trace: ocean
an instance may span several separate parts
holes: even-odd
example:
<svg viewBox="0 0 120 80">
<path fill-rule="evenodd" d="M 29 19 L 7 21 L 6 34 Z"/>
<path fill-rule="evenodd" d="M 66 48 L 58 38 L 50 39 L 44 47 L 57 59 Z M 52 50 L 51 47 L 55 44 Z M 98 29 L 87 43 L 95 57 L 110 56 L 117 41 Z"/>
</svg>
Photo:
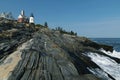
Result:
<svg viewBox="0 0 120 80">
<path fill-rule="evenodd" d="M 119 62 L 116 61 L 116 60 L 109 57 L 108 56 L 110 56 L 118 59 L 119 61 L 120 59 L 120 38 L 91 38 L 91 40 L 96 42 L 99 43 L 113 46 L 114 49 L 113 52 L 107 51 L 103 50 L 105 49 L 100 49 L 100 51 L 106 54 L 107 55 L 109 55 L 107 56 L 106 56 L 98 54 L 92 53 L 88 53 L 88 55 L 92 60 L 92 61 L 98 65 L 99 67 L 103 69 L 103 71 L 104 71 L 110 74 L 110 76 L 111 76 L 115 79 L 110 79 L 107 75 L 106 77 L 107 74 L 99 70 L 95 71 L 97 70 L 93 70 L 93 73 L 97 74 L 98 76 L 102 74 L 103 76 L 101 77 L 105 77 L 105 80 L 120 80 L 120 66 Z"/>
<path fill-rule="evenodd" d="M 114 50 L 120 52 L 120 38 L 89 38 L 92 40 L 98 43 L 109 45 L 113 46 Z"/>
</svg>

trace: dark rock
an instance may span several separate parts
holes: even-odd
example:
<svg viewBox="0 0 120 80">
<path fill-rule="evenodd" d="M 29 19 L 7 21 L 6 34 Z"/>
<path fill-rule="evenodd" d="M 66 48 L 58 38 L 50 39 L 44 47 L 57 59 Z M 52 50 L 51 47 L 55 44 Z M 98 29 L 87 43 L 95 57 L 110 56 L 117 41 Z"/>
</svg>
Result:
<svg viewBox="0 0 120 80">
<path fill-rule="evenodd" d="M 102 71 L 103 71 L 97 64 L 92 61 L 90 57 L 89 57 L 85 55 L 89 52 L 93 52 L 96 54 L 103 55 L 112 59 L 119 63 L 120 61 L 120 59 L 109 56 L 98 50 L 102 48 L 104 49 L 104 50 L 113 52 L 113 48 L 114 47 L 96 43 L 84 37 L 80 37 L 72 35 L 64 34 L 59 33 L 61 32 L 52 31 L 47 28 L 39 28 L 39 31 L 36 31 L 35 26 L 31 28 L 26 27 L 25 24 L 13 24 L 9 23 L 10 25 L 3 23 L 5 24 L 1 24 L 0 29 L 3 29 L 5 32 L 10 29 L 11 30 L 12 29 L 11 26 L 14 26 L 15 29 L 18 29 L 14 32 L 9 31 L 13 34 L 10 36 L 0 37 L 1 41 L 0 42 L 0 57 L 2 61 L 5 59 L 3 59 L 6 55 L 6 57 L 16 50 L 17 48 L 25 42 L 31 39 L 33 40 L 28 44 L 27 48 L 26 48 L 22 50 L 21 59 L 18 63 L 14 70 L 11 73 L 8 80 L 104 80 L 104 78 L 102 78 L 92 73 L 89 69 L 93 69 L 97 68 Z M 112 79 L 115 79 L 109 74 L 108 73 L 108 77 Z M 7 26 L 5 28 L 1 27 L 3 26 Z"/>
<path fill-rule="evenodd" d="M 89 40 L 90 39 L 85 39 L 85 41 L 81 43 L 85 46 L 87 46 L 92 47 L 98 50 L 102 48 L 107 51 L 113 52 L 113 47 L 111 46 L 100 44 L 94 42 Z"/>
</svg>

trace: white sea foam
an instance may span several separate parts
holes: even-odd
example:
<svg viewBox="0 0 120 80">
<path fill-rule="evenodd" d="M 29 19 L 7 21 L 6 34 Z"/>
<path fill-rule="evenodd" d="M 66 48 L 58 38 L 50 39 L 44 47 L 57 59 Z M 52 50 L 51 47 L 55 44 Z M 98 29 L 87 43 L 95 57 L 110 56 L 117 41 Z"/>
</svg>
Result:
<svg viewBox="0 0 120 80">
<path fill-rule="evenodd" d="M 115 57 L 120 59 L 120 52 L 118 52 L 115 50 L 113 50 L 113 52 L 103 50 L 105 49 L 100 49 L 100 51 L 110 56 Z"/>
<path fill-rule="evenodd" d="M 106 72 L 105 72 L 98 68 L 92 69 L 94 68 L 88 68 L 89 71 L 96 75 L 105 80 L 113 80 L 110 78 L 109 77 Z"/>
<path fill-rule="evenodd" d="M 117 62 L 110 58 L 103 55 L 102 55 L 95 53 L 88 53 L 87 56 L 91 58 L 91 60 L 97 64 L 102 70 L 109 74 L 114 78 L 117 80 L 120 80 L 120 64 L 117 63 Z M 101 75 L 102 75 L 102 74 L 101 73 Z"/>
</svg>

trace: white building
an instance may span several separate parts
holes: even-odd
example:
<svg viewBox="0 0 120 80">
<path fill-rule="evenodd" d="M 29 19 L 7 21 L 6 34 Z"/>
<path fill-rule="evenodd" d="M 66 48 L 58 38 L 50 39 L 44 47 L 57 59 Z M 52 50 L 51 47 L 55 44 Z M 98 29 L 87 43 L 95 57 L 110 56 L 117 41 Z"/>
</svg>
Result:
<svg viewBox="0 0 120 80">
<path fill-rule="evenodd" d="M 29 18 L 25 16 L 25 13 L 23 9 L 18 17 L 18 22 L 23 23 L 34 23 L 34 17 L 32 13 Z"/>
<path fill-rule="evenodd" d="M 0 14 L 0 18 L 4 18 L 12 20 L 14 20 L 14 19 L 11 12 L 7 13 L 4 12 Z"/>
<path fill-rule="evenodd" d="M 34 17 L 32 13 L 29 19 L 29 23 L 34 23 Z"/>
</svg>

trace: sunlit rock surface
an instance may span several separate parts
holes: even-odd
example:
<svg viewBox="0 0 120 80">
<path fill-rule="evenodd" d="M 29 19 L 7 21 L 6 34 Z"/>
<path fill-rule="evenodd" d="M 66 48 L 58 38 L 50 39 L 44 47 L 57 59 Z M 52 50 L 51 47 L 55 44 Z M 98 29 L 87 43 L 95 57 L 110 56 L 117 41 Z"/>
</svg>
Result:
<svg viewBox="0 0 120 80">
<path fill-rule="evenodd" d="M 74 35 L 64 34 L 60 33 L 60 32 L 55 30 L 51 30 L 47 28 L 41 27 L 36 29 L 34 25 L 34 28 L 29 26 L 28 29 L 25 25 L 17 24 L 19 23 L 14 24 L 10 24 L 14 27 L 7 28 L 3 28 L 3 25 L 9 25 L 3 24 L 0 29 L 4 29 L 4 33 L 3 30 L 0 34 L 0 40 L 1 38 L 0 45 L 0 80 L 119 80 L 120 78 L 119 74 L 120 72 L 119 68 L 120 69 L 119 65 L 120 61 L 120 58 L 115 56 L 109 55 L 111 54 L 115 54 L 111 52 L 113 51 L 114 52 L 112 47 L 110 46 L 95 43 L 88 39 L 84 37 L 79 37 Z M 108 50 L 110 54 L 106 54 Z M 11 32 L 11 35 L 7 34 Z M 1 36 L 4 35 L 6 36 Z"/>
</svg>

